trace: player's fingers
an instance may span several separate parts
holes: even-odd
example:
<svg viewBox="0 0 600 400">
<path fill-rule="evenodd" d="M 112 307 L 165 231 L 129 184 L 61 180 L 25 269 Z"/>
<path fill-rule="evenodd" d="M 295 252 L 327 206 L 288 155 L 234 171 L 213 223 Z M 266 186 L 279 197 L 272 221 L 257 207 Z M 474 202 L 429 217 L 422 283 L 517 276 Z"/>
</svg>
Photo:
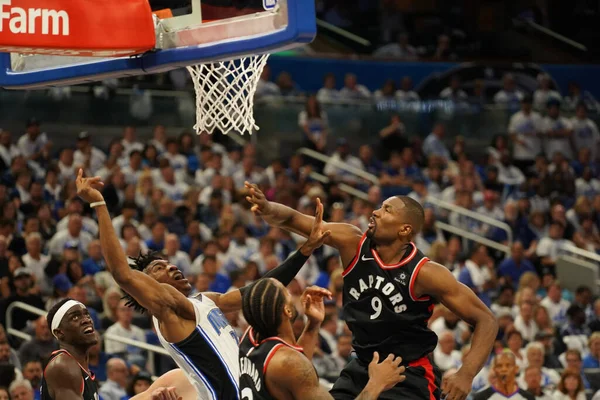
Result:
<svg viewBox="0 0 600 400">
<path fill-rule="evenodd" d="M 398 381 L 398 383 L 400 383 L 406 380 L 406 376 L 404 375 L 400 375 Z"/>
<path fill-rule="evenodd" d="M 402 366 L 399 366 L 397 370 L 398 373 L 400 374 L 404 374 L 406 370 L 406 367 Z"/>
<path fill-rule="evenodd" d="M 398 366 L 399 366 L 402 360 L 401 357 L 396 357 L 392 362 L 393 365 Z"/>
<path fill-rule="evenodd" d="M 379 361 L 379 354 L 376 350 L 373 354 L 373 358 L 372 362 L 377 364 Z"/>
<path fill-rule="evenodd" d="M 81 181 L 83 176 L 83 170 L 81 167 L 78 172 L 77 181 Z"/>
<path fill-rule="evenodd" d="M 323 214 L 323 206 L 321 202 L 320 198 L 317 198 L 317 203 L 315 215 L 315 226 L 319 226 L 322 222 Z"/>
<path fill-rule="evenodd" d="M 320 241 L 323 241 L 331 235 L 331 231 L 330 230 L 323 232 L 320 236 Z"/>
<path fill-rule="evenodd" d="M 394 359 L 395 356 L 392 354 L 390 354 L 386 357 L 385 361 L 392 363 Z"/>
</svg>

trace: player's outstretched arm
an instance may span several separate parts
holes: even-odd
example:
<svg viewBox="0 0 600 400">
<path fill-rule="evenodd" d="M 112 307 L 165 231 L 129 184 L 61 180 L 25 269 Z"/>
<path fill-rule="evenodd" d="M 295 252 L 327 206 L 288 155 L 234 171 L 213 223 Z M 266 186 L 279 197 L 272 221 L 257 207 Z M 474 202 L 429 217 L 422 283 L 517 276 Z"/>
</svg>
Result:
<svg viewBox="0 0 600 400">
<path fill-rule="evenodd" d="M 245 187 L 249 190 L 249 194 L 246 198 L 252 205 L 252 211 L 257 215 L 261 216 L 265 221 L 271 225 L 280 227 L 286 230 L 308 237 L 312 229 L 314 217 L 303 214 L 293 209 L 278 203 L 268 201 L 257 185 L 246 182 Z M 331 231 L 331 235 L 324 243 L 339 250 L 342 255 L 342 259 L 350 260 L 354 255 L 357 245 L 360 240 L 362 233 L 359 228 L 353 225 L 344 223 L 324 223 L 323 229 Z"/>
<path fill-rule="evenodd" d="M 312 363 L 302 354 L 289 348 L 282 348 L 275 355 L 268 366 L 266 377 L 268 390 L 273 397 L 284 395 L 295 400 L 330 400 L 334 399 L 320 384 Z M 369 380 L 365 388 L 355 400 L 376 400 L 381 393 L 392 388 L 397 384 L 405 380 L 404 372 L 406 367 L 399 366 L 402 358 L 391 355 L 379 364 L 379 353 L 375 353 L 372 361 L 369 366 Z"/>
<path fill-rule="evenodd" d="M 325 298 L 331 299 L 332 295 L 330 291 L 316 286 L 313 286 L 306 289 L 302 294 L 301 301 L 304 313 L 308 319 L 304 330 L 298 341 L 298 345 L 302 347 L 304 355 L 311 361 L 319 340 L 319 331 L 325 316 L 324 301 Z"/>
<path fill-rule="evenodd" d="M 428 262 L 421 269 L 418 274 L 414 291 L 417 298 L 429 295 L 437 299 L 460 318 L 475 328 L 471 348 L 468 354 L 464 357 L 462 366 L 457 373 L 444 380 L 441 387 L 443 394 L 454 400 L 464 400 L 470 392 L 473 379 L 485 364 L 491 352 L 498 330 L 498 324 L 493 314 L 475 294 L 472 290 L 457 281 L 447 268 L 436 263 Z"/>
<path fill-rule="evenodd" d="M 82 379 L 81 370 L 77 362 L 71 357 L 64 355 L 60 355 L 52 359 L 44 372 L 48 391 L 52 398 L 64 400 L 82 400 L 82 395 L 81 391 L 82 387 Z"/>
<path fill-rule="evenodd" d="M 299 250 L 285 260 L 282 264 L 265 274 L 262 278 L 273 278 L 278 280 L 285 286 L 289 285 L 314 251 L 323 245 L 332 232 L 322 228 L 324 224 L 322 220 L 323 210 L 323 205 L 319 202 L 317 205 L 315 216 L 310 234 L 307 240 Z M 225 313 L 237 311 L 241 309 L 243 292 L 249 288 L 249 285 L 238 290 L 232 291 L 225 294 L 213 293 L 202 293 L 209 298 Z"/>
<path fill-rule="evenodd" d="M 94 207 L 98 216 L 99 235 L 101 246 L 108 270 L 114 278 L 118 285 L 153 315 L 158 318 L 166 312 L 176 309 L 184 317 L 195 318 L 193 307 L 182 294 L 170 285 L 162 284 L 142 272 L 134 270 L 129 266 L 125 253 L 114 230 L 109 212 L 105 204 Z M 80 169 L 76 180 L 78 196 L 88 203 L 95 203 L 104 202 L 104 198 L 98 189 L 104 187 L 100 177 L 84 178 L 82 169 Z"/>
</svg>

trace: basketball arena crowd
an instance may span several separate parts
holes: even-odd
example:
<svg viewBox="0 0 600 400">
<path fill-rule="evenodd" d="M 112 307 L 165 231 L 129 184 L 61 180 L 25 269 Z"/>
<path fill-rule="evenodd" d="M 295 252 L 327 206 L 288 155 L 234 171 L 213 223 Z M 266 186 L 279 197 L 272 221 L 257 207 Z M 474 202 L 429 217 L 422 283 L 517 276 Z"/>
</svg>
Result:
<svg viewBox="0 0 600 400">
<path fill-rule="evenodd" d="M 600 299 L 595 298 L 595 285 L 587 281 L 570 291 L 557 279 L 556 263 L 563 248 L 570 246 L 596 253 L 600 250 L 600 135 L 595 124 L 586 116 L 586 104 L 573 103 L 574 117 L 562 117 L 559 97 L 542 88 L 531 95 L 517 94 L 508 87 L 498 97 L 519 104 L 504 134 L 496 136 L 490 146 L 476 154 L 468 154 L 465 139 L 438 122 L 424 141 L 415 141 L 397 114 L 382 122 L 377 145 L 358 145 L 329 137 L 327 117 L 318 101 L 328 96 L 367 95 L 355 82 L 348 82 L 352 92 L 345 95 L 325 86 L 319 96 L 311 96 L 298 118 L 298 131 L 307 146 L 332 157 L 326 164 L 297 155 L 262 166 L 253 143 L 242 146 L 219 142 L 212 135 L 174 132 L 160 125 L 154 127 L 151 140 L 141 143 L 133 126 L 124 127 L 122 137 L 106 146 L 93 132 L 80 132 L 69 147 L 54 150 L 51 137 L 35 117 L 27 121 L 24 132 L 0 132 L 0 399 L 37 399 L 45 361 L 58 346 L 43 316 L 13 306 L 17 301 L 45 311 L 67 296 L 86 304 L 103 339 L 90 353 L 90 366 L 101 385 L 99 393 L 104 400 L 123 400 L 145 390 L 155 377 L 175 367 L 171 359 L 108 338 L 119 337 L 160 345 L 148 316 L 136 313 L 123 302 L 122 293 L 106 269 L 93 211 L 76 196 L 75 175 L 83 167 L 87 176 L 101 176 L 105 184 L 103 194 L 126 255 L 136 258 L 140 252 L 159 251 L 184 273 L 197 292 L 211 291 L 224 293 L 250 283 L 277 266 L 304 241 L 300 237 L 270 226 L 251 213 L 243 182 L 258 183 L 268 199 L 313 215 L 317 197 L 324 202 L 326 221 L 347 222 L 366 230 L 371 214 L 385 198 L 398 194 L 409 195 L 425 206 L 425 225 L 414 242 L 427 256 L 451 270 L 458 280 L 473 290 L 498 318 L 500 328 L 494 352 L 512 351 L 520 370 L 517 383 L 538 399 L 600 399 L 600 377 Z M 323 385 L 331 385 L 352 356 L 352 336 L 341 317 L 342 266 L 337 252 L 325 246 L 314 253 L 288 289 L 298 302 L 305 286 L 316 285 L 329 289 L 334 297 L 325 304 L 326 314 L 313 362 Z M 440 339 L 432 358 L 446 376 L 455 373 L 470 345 L 472 329 L 440 304 L 428 324 Z M 456 237 L 435 227 L 438 220 L 511 248 L 508 253 Z M 509 232 L 460 213 L 434 206 L 435 198 L 507 223 Z M 495 381 L 494 371 L 487 365 L 473 381 L 473 395 Z M 340 162 L 370 173 L 379 180 L 378 186 L 340 168 Z M 241 337 L 247 326 L 240 312 L 225 315 Z M 344 185 L 366 192 L 369 199 L 354 198 L 340 189 Z M 322 172 L 331 181 L 326 185 L 310 178 L 313 171 Z M 448 98 L 463 98 L 459 88 L 449 87 Z M 299 317 L 294 324 L 296 334 L 302 332 L 304 320 Z"/>
</svg>

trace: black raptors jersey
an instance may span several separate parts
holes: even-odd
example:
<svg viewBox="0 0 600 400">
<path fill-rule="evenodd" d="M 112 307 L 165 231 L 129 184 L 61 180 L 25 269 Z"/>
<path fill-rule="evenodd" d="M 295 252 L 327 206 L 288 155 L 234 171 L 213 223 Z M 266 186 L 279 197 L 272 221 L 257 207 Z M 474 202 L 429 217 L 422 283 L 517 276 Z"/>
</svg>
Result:
<svg viewBox="0 0 600 400">
<path fill-rule="evenodd" d="M 239 346 L 240 368 L 240 380 L 241 400 L 277 400 L 267 392 L 265 376 L 268 364 L 276 352 L 283 347 L 287 347 L 302 352 L 303 348 L 289 344 L 277 337 L 273 337 L 262 340 L 259 343 L 255 338 L 252 328 L 248 328 L 241 341 Z"/>
<path fill-rule="evenodd" d="M 81 375 L 82 373 L 81 384 L 81 394 L 83 400 L 98 400 L 97 385 L 93 373 L 86 371 L 80 364 Z M 59 399 L 54 399 L 49 393 L 44 373 L 42 377 L 41 392 L 41 400 L 61 400 Z M 61 349 L 52 353 L 48 361 L 47 366 L 56 357 L 62 354 L 72 357 L 69 352 L 63 349 Z"/>
<path fill-rule="evenodd" d="M 343 316 L 353 334 L 353 346 L 359 359 L 366 363 L 371 362 L 373 351 L 378 351 L 382 359 L 391 353 L 403 357 L 403 363 L 407 364 L 428 355 L 435 349 L 437 342 L 437 335 L 428 328 L 427 323 L 432 314 L 433 306 L 432 300 L 427 296 L 416 298 L 413 292 L 414 282 L 421 267 L 429 260 L 411 242 L 406 253 L 397 265 L 385 265 L 372 247 L 372 243 L 365 233 L 361 239 L 357 253 L 343 273 L 344 282 L 343 303 Z"/>
</svg>

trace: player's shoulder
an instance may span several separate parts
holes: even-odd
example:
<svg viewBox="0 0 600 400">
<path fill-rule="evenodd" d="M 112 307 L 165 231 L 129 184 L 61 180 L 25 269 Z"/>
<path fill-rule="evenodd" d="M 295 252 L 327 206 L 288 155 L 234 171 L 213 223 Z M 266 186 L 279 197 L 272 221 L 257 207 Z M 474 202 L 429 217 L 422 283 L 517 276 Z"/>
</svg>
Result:
<svg viewBox="0 0 600 400">
<path fill-rule="evenodd" d="M 66 382 L 72 379 L 77 379 L 81 378 L 80 366 L 74 358 L 65 352 L 61 352 L 54 356 L 49 362 L 44 371 L 45 378 L 49 381 L 61 382 Z"/>
<path fill-rule="evenodd" d="M 285 345 L 277 346 L 275 352 L 270 360 L 265 361 L 265 373 L 269 380 L 280 382 L 277 384 L 292 385 L 301 384 L 316 378 L 316 373 L 312 364 L 304 354 Z"/>
</svg>

